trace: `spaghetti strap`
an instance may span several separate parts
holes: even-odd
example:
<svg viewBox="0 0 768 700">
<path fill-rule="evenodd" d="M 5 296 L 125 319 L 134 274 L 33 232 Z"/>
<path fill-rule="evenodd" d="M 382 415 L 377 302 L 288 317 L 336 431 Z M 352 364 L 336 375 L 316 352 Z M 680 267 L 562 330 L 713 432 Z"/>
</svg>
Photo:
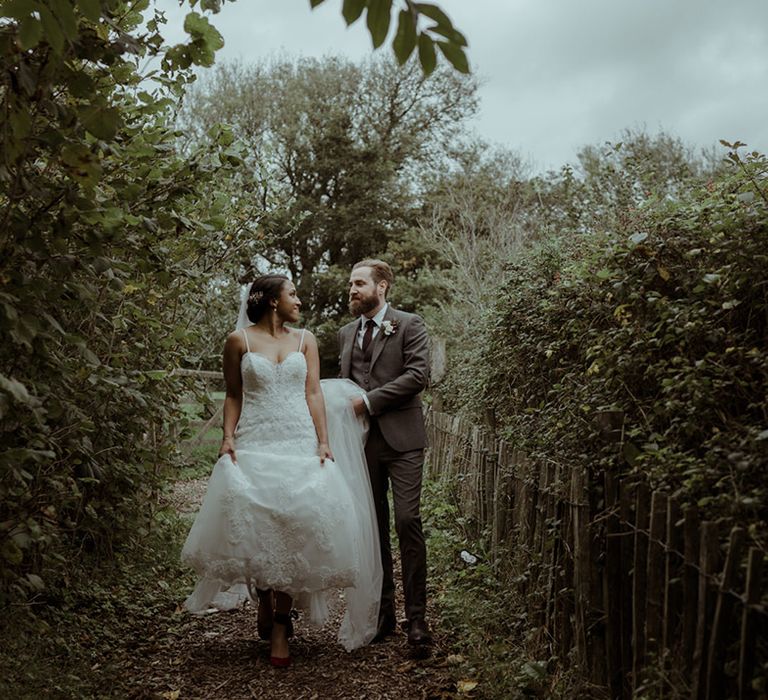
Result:
<svg viewBox="0 0 768 700">
<path fill-rule="evenodd" d="M 306 332 L 306 328 L 302 330 L 299 343 L 298 352 L 302 352 L 303 343 L 305 334 Z"/>
<path fill-rule="evenodd" d="M 246 346 L 246 350 L 249 354 L 250 353 L 249 342 L 248 343 L 247 333 L 245 328 L 242 329 L 242 330 L 245 341 Z"/>
</svg>

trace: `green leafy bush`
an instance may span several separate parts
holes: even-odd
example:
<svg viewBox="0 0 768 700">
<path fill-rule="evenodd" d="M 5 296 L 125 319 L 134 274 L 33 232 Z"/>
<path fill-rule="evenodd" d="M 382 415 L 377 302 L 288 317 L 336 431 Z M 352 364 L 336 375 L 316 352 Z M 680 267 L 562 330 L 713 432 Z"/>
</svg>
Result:
<svg viewBox="0 0 768 700">
<path fill-rule="evenodd" d="M 177 398 L 184 386 L 169 370 L 198 364 L 208 342 L 196 321 L 204 315 L 214 277 L 236 244 L 228 234 L 228 206 L 209 186 L 217 172 L 240 164 L 240 153 L 225 129 L 212 130 L 209 143 L 184 156 L 177 152 L 172 108 L 191 76 L 186 69 L 194 62 L 207 62 L 220 42 L 219 34 L 199 18 L 189 23 L 190 44 L 171 47 L 162 57 L 164 71 L 140 74 L 139 59 L 159 55 L 161 12 L 142 25 L 146 3 L 56 3 L 38 19 L 36 2 L 4 3 L 5 24 L 0 25 L 0 55 L 3 65 L 0 178 L 0 332 L 0 595 L 0 599 L 40 592 L 61 574 L 81 546 L 107 553 L 124 532 L 141 533 L 161 465 L 174 455 L 175 439 L 168 426 L 182 424 Z"/>
<path fill-rule="evenodd" d="M 549 243 L 510 264 L 495 300 L 481 324 L 480 341 L 464 355 L 465 363 L 452 371 L 442 395 L 455 407 L 466 405 L 479 417 L 488 416 L 515 443 L 535 455 L 596 468 L 616 458 L 615 450 L 599 440 L 595 413 L 614 408 L 625 413 L 623 459 L 634 469 L 648 474 L 653 482 L 702 507 L 707 518 L 725 517 L 751 523 L 753 535 L 764 535 L 767 497 L 764 472 L 768 457 L 768 408 L 765 400 L 768 375 L 768 226 L 766 188 L 767 160 L 755 152 L 742 159 L 736 147 L 729 155 L 731 168 L 703 184 L 680 187 L 675 196 L 650 197 L 626 218 L 612 217 L 613 229 Z"/>
</svg>

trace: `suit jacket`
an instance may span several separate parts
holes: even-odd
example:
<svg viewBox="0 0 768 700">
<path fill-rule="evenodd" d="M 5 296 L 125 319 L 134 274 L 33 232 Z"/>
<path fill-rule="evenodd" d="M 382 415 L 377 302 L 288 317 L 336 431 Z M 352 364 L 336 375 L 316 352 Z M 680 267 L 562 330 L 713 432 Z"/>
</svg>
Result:
<svg viewBox="0 0 768 700">
<path fill-rule="evenodd" d="M 394 450 L 402 452 L 424 448 L 426 444 L 426 435 L 420 394 L 429 382 L 429 340 L 423 320 L 418 315 L 396 310 L 390 304 L 382 321 L 390 321 L 395 327 L 395 332 L 387 336 L 381 327 L 372 342 L 371 361 L 369 371 L 369 385 L 364 387 L 370 407 L 370 415 L 377 421 L 383 437 Z M 339 335 L 341 377 L 350 378 L 353 350 L 360 327 L 360 318 L 341 327 Z"/>
</svg>

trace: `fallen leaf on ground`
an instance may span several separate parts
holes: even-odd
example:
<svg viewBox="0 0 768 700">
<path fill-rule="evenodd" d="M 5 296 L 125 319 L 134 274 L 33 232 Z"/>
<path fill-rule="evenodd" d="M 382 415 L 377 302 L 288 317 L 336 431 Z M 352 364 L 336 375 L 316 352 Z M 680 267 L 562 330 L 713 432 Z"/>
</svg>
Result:
<svg viewBox="0 0 768 700">
<path fill-rule="evenodd" d="M 478 682 L 473 680 L 459 680 L 457 683 L 457 689 L 459 693 L 469 693 L 473 690 L 478 686 Z"/>
</svg>

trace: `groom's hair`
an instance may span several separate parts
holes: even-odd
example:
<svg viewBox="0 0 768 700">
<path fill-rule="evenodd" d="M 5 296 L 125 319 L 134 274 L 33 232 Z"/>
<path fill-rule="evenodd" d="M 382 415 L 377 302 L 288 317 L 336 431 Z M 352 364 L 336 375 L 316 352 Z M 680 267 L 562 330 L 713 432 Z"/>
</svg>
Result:
<svg viewBox="0 0 768 700">
<path fill-rule="evenodd" d="M 379 259 L 365 259 L 354 264 L 352 270 L 356 269 L 363 266 L 372 268 L 371 274 L 373 281 L 377 284 L 384 279 L 387 285 L 385 298 L 391 288 L 394 277 L 392 270 L 389 264 Z"/>
</svg>

